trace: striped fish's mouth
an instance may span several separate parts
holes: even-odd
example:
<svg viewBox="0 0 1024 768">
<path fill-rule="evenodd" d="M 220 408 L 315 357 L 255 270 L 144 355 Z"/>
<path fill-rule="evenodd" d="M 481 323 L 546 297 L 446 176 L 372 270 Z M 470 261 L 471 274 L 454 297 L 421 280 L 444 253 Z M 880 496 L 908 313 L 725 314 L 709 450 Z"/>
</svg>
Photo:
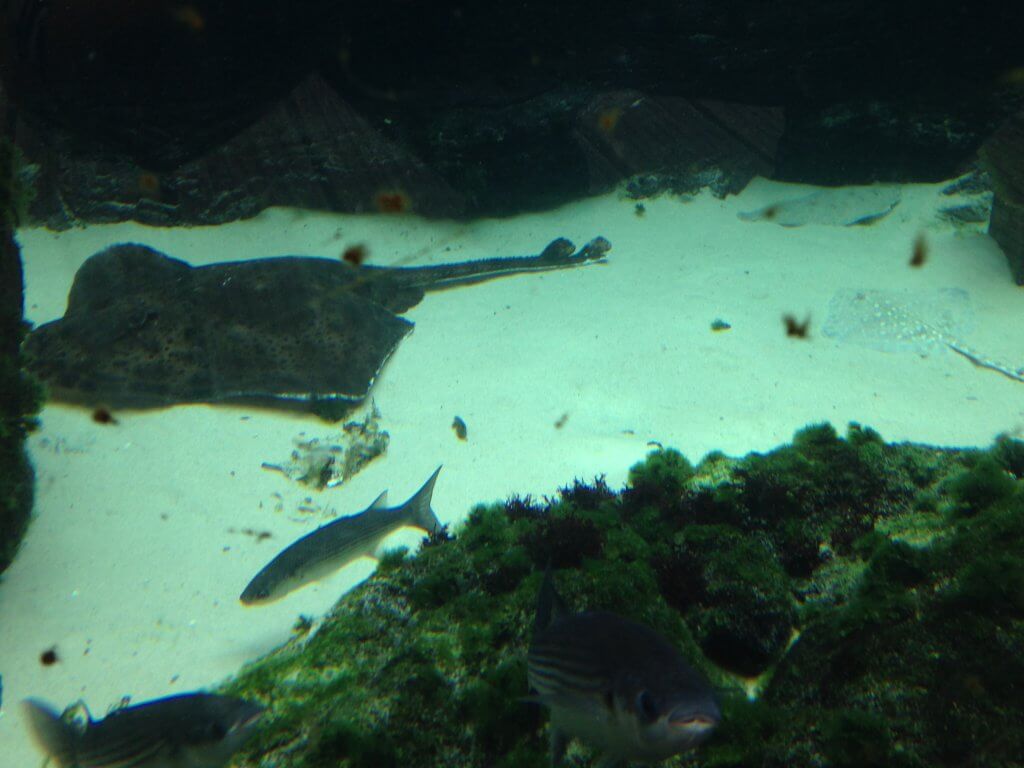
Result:
<svg viewBox="0 0 1024 768">
<path fill-rule="evenodd" d="M 672 728 L 677 728 L 688 731 L 698 733 L 702 733 L 710 730 L 716 727 L 718 723 L 718 719 L 712 716 L 704 714 L 688 714 L 675 717 L 670 717 L 667 724 Z"/>
</svg>

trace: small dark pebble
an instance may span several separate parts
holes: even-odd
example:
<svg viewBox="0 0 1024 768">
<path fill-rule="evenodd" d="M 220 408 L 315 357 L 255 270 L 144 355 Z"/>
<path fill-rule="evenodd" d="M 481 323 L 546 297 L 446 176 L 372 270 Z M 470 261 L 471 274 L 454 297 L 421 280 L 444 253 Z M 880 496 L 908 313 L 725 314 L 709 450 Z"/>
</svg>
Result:
<svg viewBox="0 0 1024 768">
<path fill-rule="evenodd" d="M 114 425 L 118 424 L 117 420 L 108 409 L 101 407 L 95 409 L 92 414 L 93 421 L 100 424 L 107 424 Z"/>
</svg>

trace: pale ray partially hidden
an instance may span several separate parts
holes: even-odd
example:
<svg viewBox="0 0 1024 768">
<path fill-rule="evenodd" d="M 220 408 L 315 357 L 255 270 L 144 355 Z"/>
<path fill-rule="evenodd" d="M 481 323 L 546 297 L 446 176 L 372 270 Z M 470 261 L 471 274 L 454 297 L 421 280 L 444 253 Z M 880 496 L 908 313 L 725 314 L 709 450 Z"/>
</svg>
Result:
<svg viewBox="0 0 1024 768">
<path fill-rule="evenodd" d="M 912 352 L 923 355 L 949 348 L 978 366 L 996 371 L 1017 381 L 1024 381 L 1024 369 L 997 361 L 967 345 L 963 339 L 974 321 L 968 293 L 956 287 L 927 291 L 841 289 L 830 299 L 829 312 L 823 330 L 824 334 L 839 341 L 888 352 Z"/>
</svg>

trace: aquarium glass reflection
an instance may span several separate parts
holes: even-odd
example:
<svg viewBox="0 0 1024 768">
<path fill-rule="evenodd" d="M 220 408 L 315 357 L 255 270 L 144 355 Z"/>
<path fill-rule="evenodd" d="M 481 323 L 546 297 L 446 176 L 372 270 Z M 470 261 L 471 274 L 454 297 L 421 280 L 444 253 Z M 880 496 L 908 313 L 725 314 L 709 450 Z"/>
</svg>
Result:
<svg viewBox="0 0 1024 768">
<path fill-rule="evenodd" d="M 1024 636 L 1024 55 L 1019 44 L 1024 5 L 753 3 L 738 1 L 592 3 L 246 3 L 241 0 L 7 0 L 0 13 L 0 767 L 115 768 L 474 768 L 682 766 L 1013 766 L 1024 752 L 1021 646 Z"/>
</svg>

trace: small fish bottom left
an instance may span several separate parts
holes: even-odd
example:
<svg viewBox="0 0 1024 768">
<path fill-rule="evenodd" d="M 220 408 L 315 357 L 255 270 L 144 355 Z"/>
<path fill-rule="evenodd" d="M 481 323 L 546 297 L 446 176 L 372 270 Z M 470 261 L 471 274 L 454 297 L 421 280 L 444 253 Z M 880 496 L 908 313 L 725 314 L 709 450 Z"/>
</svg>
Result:
<svg viewBox="0 0 1024 768">
<path fill-rule="evenodd" d="M 221 768 L 252 734 L 264 710 L 261 706 L 241 699 L 200 692 L 195 692 L 157 699 L 116 709 L 101 720 L 93 720 L 84 704 L 72 705 L 62 714 L 37 698 L 23 701 L 25 715 L 37 744 L 59 768 L 112 768 L 123 766 L 138 768 L 159 768 L 170 765 L 186 768 Z M 83 717 L 74 716 L 80 711 L 85 712 Z"/>
</svg>

